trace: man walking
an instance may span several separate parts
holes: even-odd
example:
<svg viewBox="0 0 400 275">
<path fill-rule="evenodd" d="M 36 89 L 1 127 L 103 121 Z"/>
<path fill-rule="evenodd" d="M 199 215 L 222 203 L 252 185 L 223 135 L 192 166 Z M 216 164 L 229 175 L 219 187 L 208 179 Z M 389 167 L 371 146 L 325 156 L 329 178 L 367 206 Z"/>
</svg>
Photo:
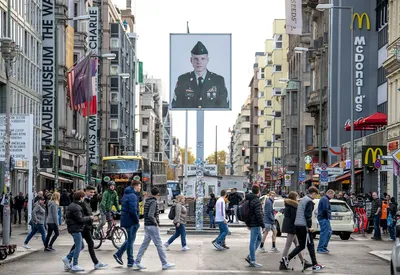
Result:
<svg viewBox="0 0 400 275">
<path fill-rule="evenodd" d="M 250 231 L 250 236 L 249 255 L 245 259 L 251 267 L 262 267 L 263 265 L 256 262 L 255 253 L 257 249 L 261 242 L 262 236 L 261 231 L 265 232 L 265 226 L 263 218 L 261 202 L 260 203 L 259 197 L 260 191 L 258 186 L 252 186 L 252 193 L 247 194 L 245 199 L 249 201 L 249 218 L 246 222 L 247 227 Z"/>
<path fill-rule="evenodd" d="M 216 213 L 215 220 L 217 225 L 218 225 L 220 233 L 216 240 L 212 242 L 212 243 L 217 250 L 224 250 L 225 242 L 226 235 L 228 234 L 229 230 L 227 225 L 227 221 L 225 217 L 225 207 L 226 205 L 225 200 L 226 194 L 226 190 L 221 190 L 219 199 L 217 200 L 216 205 Z"/>
<path fill-rule="evenodd" d="M 377 194 L 377 192 L 373 192 L 372 195 L 373 200 L 372 202 L 371 215 L 373 215 L 374 227 L 374 236 L 370 239 L 377 240 L 382 240 L 381 235 L 380 226 L 381 208 L 382 204 Z"/>
<path fill-rule="evenodd" d="M 229 196 L 229 205 L 230 209 L 229 222 L 233 223 L 235 217 L 235 223 L 237 224 L 239 223 L 237 215 L 237 211 L 239 203 L 240 203 L 241 199 L 240 195 L 237 192 L 237 188 L 233 188 L 232 191 L 232 192 Z M 231 217 L 232 215 L 232 219 Z"/>
<path fill-rule="evenodd" d="M 111 226 L 111 222 L 110 211 L 111 211 L 113 206 L 115 206 L 118 212 L 120 208 L 118 201 L 118 195 L 116 191 L 115 190 L 115 182 L 113 181 L 109 181 L 108 184 L 108 189 L 103 192 L 102 200 L 100 206 L 101 217 L 101 221 L 98 226 L 98 230 L 101 231 L 107 220 L 108 227 L 107 230 L 107 234 L 110 234 L 109 230 Z M 111 235 L 107 236 L 107 237 L 111 238 Z"/>
<path fill-rule="evenodd" d="M 122 207 L 120 223 L 122 228 L 123 227 L 127 230 L 128 238 L 123 244 L 120 248 L 113 256 L 119 265 L 123 265 L 122 256 L 125 251 L 127 251 L 127 266 L 132 268 L 134 264 L 133 251 L 133 246 L 136 236 L 137 231 L 140 227 L 139 220 L 139 202 L 138 197 L 141 187 L 141 181 L 133 180 L 130 187 L 129 185 L 124 191 L 124 195 L 121 201 L 121 207 Z"/>
<path fill-rule="evenodd" d="M 276 229 L 273 205 L 276 194 L 273 190 L 269 194 L 269 198 L 265 200 L 264 211 L 264 217 L 265 229 L 260 247 L 260 251 L 262 252 L 266 252 L 265 247 L 264 249 L 264 244 L 268 235 L 269 231 L 272 231 L 272 247 L 270 251 L 273 252 L 278 253 L 279 251 L 276 247 L 277 227 Z"/>
<path fill-rule="evenodd" d="M 23 195 L 23 192 L 19 192 L 19 196 L 18 194 L 14 199 L 15 201 L 14 205 L 15 211 L 14 220 L 14 224 L 16 224 L 17 222 L 17 213 L 18 215 L 18 222 L 20 225 L 21 223 L 22 210 L 24 206 L 25 199 Z"/>
<path fill-rule="evenodd" d="M 332 230 L 330 222 L 331 216 L 331 210 L 330 199 L 334 198 L 335 192 L 331 189 L 329 189 L 326 193 L 320 200 L 318 206 L 318 215 L 317 217 L 320 228 L 320 236 L 317 251 L 320 254 L 324 254 L 329 253 L 329 250 L 327 249 L 328 245 L 331 235 Z"/>
<path fill-rule="evenodd" d="M 162 264 L 162 269 L 165 270 L 171 268 L 175 266 L 175 264 L 167 262 L 166 256 L 164 251 L 162 245 L 159 228 L 160 223 L 159 218 L 159 211 L 157 203 L 157 197 L 159 194 L 159 189 L 155 187 L 151 189 L 151 196 L 146 199 L 144 207 L 144 219 L 145 229 L 144 227 L 145 234 L 143 242 L 139 250 L 136 260 L 135 264 L 133 266 L 134 269 L 146 269 L 146 267 L 141 264 L 141 260 L 151 241 L 153 242 L 157 249 L 160 260 Z"/>
</svg>

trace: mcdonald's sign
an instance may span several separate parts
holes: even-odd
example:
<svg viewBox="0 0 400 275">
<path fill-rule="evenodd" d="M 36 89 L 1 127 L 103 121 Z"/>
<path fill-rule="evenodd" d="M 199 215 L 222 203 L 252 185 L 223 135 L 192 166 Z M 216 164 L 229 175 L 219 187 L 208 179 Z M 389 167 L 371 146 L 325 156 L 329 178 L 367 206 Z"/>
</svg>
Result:
<svg viewBox="0 0 400 275">
<path fill-rule="evenodd" d="M 363 28 L 363 24 L 364 18 L 365 18 L 367 30 L 369 30 L 371 29 L 369 15 L 368 17 L 367 13 L 363 13 L 362 12 L 361 17 L 359 13 L 354 13 L 352 18 L 351 29 L 354 27 L 354 22 L 357 17 L 358 24 L 358 28 L 361 29 Z"/>
<path fill-rule="evenodd" d="M 362 165 L 365 166 L 373 166 L 378 156 L 386 156 L 387 154 L 387 147 L 385 146 L 362 146 Z M 382 165 L 386 164 L 382 159 Z"/>
</svg>

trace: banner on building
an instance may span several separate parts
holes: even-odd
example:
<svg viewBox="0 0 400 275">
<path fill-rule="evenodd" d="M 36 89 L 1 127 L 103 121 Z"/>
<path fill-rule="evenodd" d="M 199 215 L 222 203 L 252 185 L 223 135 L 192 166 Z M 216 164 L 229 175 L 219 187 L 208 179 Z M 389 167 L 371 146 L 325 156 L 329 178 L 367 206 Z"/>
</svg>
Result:
<svg viewBox="0 0 400 275">
<path fill-rule="evenodd" d="M 42 139 L 42 144 L 47 145 L 53 144 L 54 122 L 54 118 L 58 115 L 54 113 L 54 101 L 55 79 L 55 66 L 54 68 L 55 60 L 55 0 L 48 0 L 46 1 L 42 1 L 42 70 Z"/>
<path fill-rule="evenodd" d="M 94 82 L 92 83 L 93 93 L 92 98 L 90 102 L 91 107 L 89 113 L 90 113 L 89 120 L 90 123 L 89 128 L 89 157 L 90 163 L 98 163 L 98 156 L 97 131 L 98 127 L 97 124 L 98 120 L 97 116 L 97 107 L 98 85 L 97 63 L 95 60 L 95 68 L 92 67 L 92 71 L 94 74 Z M 89 7 L 88 10 L 90 18 L 89 23 L 89 29 L 88 42 L 89 50 L 91 50 L 93 56 L 97 56 L 99 52 L 99 7 Z M 92 116 L 92 110 L 96 110 L 96 111 Z M 88 108 L 86 108 L 86 115 L 88 111 Z"/>
<path fill-rule="evenodd" d="M 386 156 L 387 154 L 387 147 L 385 146 L 362 146 L 362 166 L 374 166 L 375 160 L 379 157 Z M 381 159 L 382 165 L 386 165 L 386 161 L 382 160 Z"/>
<path fill-rule="evenodd" d="M 158 123 L 156 123 L 155 127 L 155 131 L 154 135 L 155 139 L 155 153 L 161 152 L 160 151 L 160 124 Z"/>
<path fill-rule="evenodd" d="M 292 35 L 301 35 L 302 33 L 302 24 L 303 26 L 302 17 L 302 0 L 287 0 L 285 1 L 286 21 L 286 33 Z"/>
<path fill-rule="evenodd" d="M 44 169 L 53 168 L 53 157 L 54 151 L 50 151 L 42 150 L 40 152 L 40 168 Z"/>
</svg>

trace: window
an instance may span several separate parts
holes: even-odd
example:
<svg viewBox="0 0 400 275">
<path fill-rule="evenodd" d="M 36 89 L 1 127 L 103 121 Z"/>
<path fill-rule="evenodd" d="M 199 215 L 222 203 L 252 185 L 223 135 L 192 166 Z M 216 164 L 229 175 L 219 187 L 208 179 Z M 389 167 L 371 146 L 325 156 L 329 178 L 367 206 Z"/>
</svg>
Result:
<svg viewBox="0 0 400 275">
<path fill-rule="evenodd" d="M 258 98 L 260 98 L 264 97 L 264 92 L 258 92 Z"/>
<path fill-rule="evenodd" d="M 378 86 L 382 85 L 383 84 L 387 81 L 384 67 L 379 67 L 378 70 Z"/>
<path fill-rule="evenodd" d="M 292 139 L 291 146 L 291 154 L 296 154 L 297 152 L 297 138 L 298 140 L 297 133 L 297 128 L 293 128 L 291 131 L 291 141 Z"/>
<path fill-rule="evenodd" d="M 281 49 L 282 47 L 282 36 L 283 38 L 282 34 L 278 34 L 274 35 L 274 44 L 273 48 L 276 49 Z"/>
<path fill-rule="evenodd" d="M 266 167 L 272 167 L 272 162 L 271 161 L 267 161 L 266 163 Z"/>
<path fill-rule="evenodd" d="M 279 134 L 275 134 L 275 141 L 276 141 L 281 139 L 281 135 Z"/>
<path fill-rule="evenodd" d="M 263 116 L 264 114 L 264 110 L 259 110 L 258 112 L 258 116 Z"/>
<path fill-rule="evenodd" d="M 274 158 L 274 165 L 280 165 L 281 163 L 281 158 Z"/>
<path fill-rule="evenodd" d="M 119 66 L 117 65 L 111 65 L 110 68 L 110 75 L 117 75 L 119 70 Z"/>
<path fill-rule="evenodd" d="M 265 147 L 271 147 L 272 145 L 272 141 L 265 141 Z"/>
<path fill-rule="evenodd" d="M 291 94 L 291 113 L 292 115 L 296 115 L 298 112 L 298 106 L 297 93 L 296 91 L 292 91 Z"/>
<path fill-rule="evenodd" d="M 265 106 L 268 107 L 272 107 L 272 100 L 266 100 L 265 102 Z"/>
<path fill-rule="evenodd" d="M 281 116 L 281 111 L 275 111 L 274 114 L 275 118 L 280 118 Z"/>
<path fill-rule="evenodd" d="M 258 147 L 258 153 L 262 153 L 264 150 L 264 148 L 262 147 Z"/>
<path fill-rule="evenodd" d="M 306 128 L 306 147 L 313 146 L 313 126 L 309 125 L 307 125 Z"/>
<path fill-rule="evenodd" d="M 282 65 L 274 65 L 274 70 L 272 71 L 277 72 L 281 72 L 282 70 Z"/>
<path fill-rule="evenodd" d="M 259 169 L 257 170 L 261 171 L 259 170 L 264 170 L 264 165 L 259 165 Z"/>
<path fill-rule="evenodd" d="M 266 80 L 265 81 L 265 87 L 273 86 L 272 85 L 272 80 L 268 79 Z"/>
<path fill-rule="evenodd" d="M 312 91 L 315 91 L 316 89 L 316 72 L 314 69 L 312 72 Z"/>
<path fill-rule="evenodd" d="M 118 103 L 119 101 L 119 94 L 114 92 L 110 93 L 110 102 L 113 103 Z"/>
<path fill-rule="evenodd" d="M 280 88 L 274 88 L 273 91 L 273 96 L 281 96 L 282 94 L 282 89 Z"/>
<path fill-rule="evenodd" d="M 307 100 L 310 96 L 310 93 L 311 89 L 310 91 L 310 86 L 305 86 L 305 91 Z"/>
<path fill-rule="evenodd" d="M 118 119 L 110 119 L 111 130 L 118 130 Z"/>
<path fill-rule="evenodd" d="M 305 70 L 306 72 L 310 72 L 311 70 L 311 65 L 309 61 L 307 60 L 306 59 L 305 66 Z"/>
<path fill-rule="evenodd" d="M 271 127 L 272 125 L 272 120 L 267 120 L 266 123 L 267 127 Z"/>
</svg>

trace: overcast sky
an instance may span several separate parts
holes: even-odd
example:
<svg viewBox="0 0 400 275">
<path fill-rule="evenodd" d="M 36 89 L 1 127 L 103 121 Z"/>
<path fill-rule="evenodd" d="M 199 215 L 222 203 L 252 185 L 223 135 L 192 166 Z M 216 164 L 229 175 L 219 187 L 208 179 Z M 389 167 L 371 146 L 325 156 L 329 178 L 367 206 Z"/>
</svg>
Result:
<svg viewBox="0 0 400 275">
<path fill-rule="evenodd" d="M 135 31 L 138 35 L 137 55 L 144 65 L 144 71 L 151 77 L 162 79 L 163 87 L 163 100 L 168 101 L 169 97 L 169 33 L 186 33 L 186 22 L 189 21 L 190 33 L 232 33 L 232 111 L 205 112 L 205 157 L 214 152 L 215 148 L 215 129 L 218 125 L 218 150 L 228 150 L 230 139 L 229 129 L 235 122 L 241 107 L 249 94 L 249 85 L 253 72 L 256 51 L 264 51 L 264 40 L 272 37 L 272 24 L 274 19 L 284 19 L 284 0 L 275 1 L 267 0 L 204 0 L 200 1 L 186 0 L 132 0 L 134 12 L 136 19 Z M 181 148 L 185 146 L 185 111 L 173 111 L 173 135 L 179 138 Z M 196 114 L 192 110 L 189 114 L 189 137 L 188 143 L 194 154 L 196 150 Z M 118 7 L 125 8 L 127 0 L 112 0 Z"/>
</svg>

